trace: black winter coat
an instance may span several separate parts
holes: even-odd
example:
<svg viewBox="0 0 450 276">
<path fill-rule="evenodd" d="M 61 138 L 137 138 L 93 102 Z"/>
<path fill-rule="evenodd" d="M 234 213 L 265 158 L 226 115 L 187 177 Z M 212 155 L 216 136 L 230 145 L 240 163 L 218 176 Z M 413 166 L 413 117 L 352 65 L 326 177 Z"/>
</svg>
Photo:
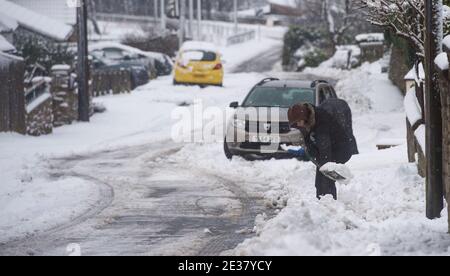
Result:
<svg viewBox="0 0 450 276">
<path fill-rule="evenodd" d="M 320 166 L 330 162 L 343 164 L 349 161 L 352 156 L 359 153 L 355 137 L 354 138 L 352 123 L 352 113 L 350 107 L 344 100 L 338 99 L 328 99 L 318 107 L 315 107 L 315 125 L 309 134 L 305 136 L 305 141 L 311 156 L 316 159 Z M 317 196 L 319 197 L 328 194 L 332 194 L 337 200 L 336 187 L 334 182 L 321 174 L 318 169 L 316 179 Z"/>
</svg>

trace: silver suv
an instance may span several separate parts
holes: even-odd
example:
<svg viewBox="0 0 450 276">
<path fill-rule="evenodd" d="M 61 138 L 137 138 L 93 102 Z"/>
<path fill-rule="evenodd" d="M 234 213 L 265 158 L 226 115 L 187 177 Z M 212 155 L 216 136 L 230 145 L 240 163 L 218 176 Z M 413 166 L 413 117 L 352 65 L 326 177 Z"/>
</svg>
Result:
<svg viewBox="0 0 450 276">
<path fill-rule="evenodd" d="M 281 147 L 283 145 L 290 146 L 292 145 L 297 146 L 303 144 L 302 136 L 299 130 L 290 128 L 288 117 L 288 111 L 290 107 L 298 103 L 309 103 L 318 106 L 324 101 L 330 98 L 337 98 L 335 90 L 328 82 L 320 80 L 316 81 L 281 80 L 273 78 L 267 78 L 258 83 L 250 92 L 240 106 L 238 102 L 231 103 L 230 107 L 237 110 L 228 125 L 224 145 L 224 151 L 227 158 L 231 159 L 235 156 L 241 156 L 249 160 L 275 158 L 292 158 L 292 156 L 286 153 Z"/>
</svg>

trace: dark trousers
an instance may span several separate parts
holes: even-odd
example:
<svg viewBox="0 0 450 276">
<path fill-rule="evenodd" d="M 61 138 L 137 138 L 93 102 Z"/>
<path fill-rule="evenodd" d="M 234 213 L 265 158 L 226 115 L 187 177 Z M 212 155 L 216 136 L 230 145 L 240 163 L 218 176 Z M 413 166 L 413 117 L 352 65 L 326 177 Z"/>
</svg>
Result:
<svg viewBox="0 0 450 276">
<path fill-rule="evenodd" d="M 337 192 L 336 183 L 332 180 L 325 176 L 320 172 L 320 168 L 317 168 L 316 175 L 316 185 L 317 197 L 319 200 L 324 196 L 328 195 L 332 195 L 335 201 L 336 199 L 337 201 Z M 348 162 L 351 158 L 352 154 L 344 152 L 337 153 L 333 154 L 332 162 L 340 164 L 344 164 Z"/>
</svg>

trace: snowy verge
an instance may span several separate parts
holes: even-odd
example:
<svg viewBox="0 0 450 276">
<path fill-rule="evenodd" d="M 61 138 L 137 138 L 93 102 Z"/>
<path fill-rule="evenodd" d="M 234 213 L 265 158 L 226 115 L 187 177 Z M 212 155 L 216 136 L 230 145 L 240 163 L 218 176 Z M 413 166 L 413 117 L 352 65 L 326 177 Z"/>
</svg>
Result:
<svg viewBox="0 0 450 276">
<path fill-rule="evenodd" d="M 0 195 L 0 207 L 3 211 L 0 214 L 0 244 L 16 238 L 36 234 L 39 229 L 50 229 L 64 223 L 70 222 L 70 220 L 82 214 L 83 210 L 87 210 L 94 207 L 97 202 L 98 194 L 98 190 L 93 183 L 90 183 L 78 178 L 69 178 L 52 181 L 43 178 L 33 179 L 31 177 L 26 181 L 19 183 L 16 191 L 9 193 Z"/>
<path fill-rule="evenodd" d="M 271 183 L 265 185 L 273 187 L 264 194 L 273 198 L 282 198 L 287 205 L 275 218 L 268 220 L 257 219 L 255 229 L 257 237 L 247 240 L 233 251 L 238 255 L 427 255 L 450 255 L 450 241 L 447 235 L 446 210 L 442 219 L 431 221 L 427 220 L 424 213 L 425 199 L 425 190 L 424 181 L 418 174 L 416 165 L 407 163 L 407 155 L 405 125 L 405 112 L 403 108 L 403 99 L 399 91 L 388 79 L 386 74 L 382 74 L 380 63 L 364 64 L 361 68 L 350 71 L 345 71 L 326 68 L 307 69 L 307 73 L 331 77 L 340 80 L 336 88 L 340 97 L 348 101 L 354 111 L 354 128 L 361 154 L 353 157 L 347 165 L 354 177 L 348 185 L 338 185 L 339 200 L 335 201 L 330 197 L 326 197 L 319 201 L 315 198 L 314 177 L 315 173 L 312 166 L 291 161 L 270 161 L 254 164 L 252 168 L 258 171 L 249 176 L 274 174 L 278 171 L 278 178 L 274 175 Z M 393 139 L 403 142 L 401 146 L 381 151 L 376 150 L 376 143 L 382 139 Z"/>
<path fill-rule="evenodd" d="M 236 67 L 247 61 L 258 58 L 258 56 L 274 48 L 282 48 L 282 42 L 278 40 L 267 38 L 263 38 L 261 39 L 257 39 L 240 44 L 233 45 L 228 47 L 222 47 L 221 52 L 225 61 L 225 66 L 226 72 L 233 72 Z"/>
</svg>

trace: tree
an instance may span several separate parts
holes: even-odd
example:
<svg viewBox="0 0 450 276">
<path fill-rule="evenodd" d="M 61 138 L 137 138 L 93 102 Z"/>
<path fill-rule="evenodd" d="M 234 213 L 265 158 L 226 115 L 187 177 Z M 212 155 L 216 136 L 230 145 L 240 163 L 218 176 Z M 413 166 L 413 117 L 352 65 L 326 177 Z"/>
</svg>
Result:
<svg viewBox="0 0 450 276">
<path fill-rule="evenodd" d="M 368 21 L 373 24 L 385 28 L 389 28 L 397 35 L 409 41 L 415 48 L 418 56 L 423 59 L 425 55 L 424 42 L 425 44 L 424 29 L 425 16 L 424 13 L 424 0 L 358 0 L 360 8 L 364 11 Z"/>
</svg>

